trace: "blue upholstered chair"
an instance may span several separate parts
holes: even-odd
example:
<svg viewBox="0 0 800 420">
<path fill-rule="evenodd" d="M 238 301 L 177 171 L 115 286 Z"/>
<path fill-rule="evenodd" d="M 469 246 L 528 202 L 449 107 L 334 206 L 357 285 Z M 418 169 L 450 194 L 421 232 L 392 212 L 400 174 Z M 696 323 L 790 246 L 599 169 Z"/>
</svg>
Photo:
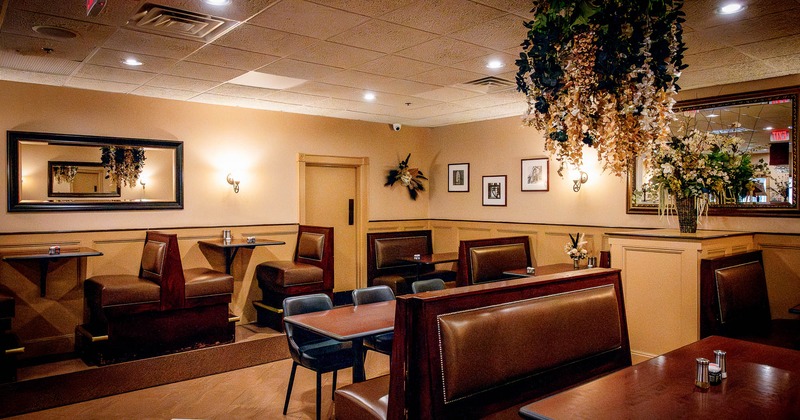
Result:
<svg viewBox="0 0 800 420">
<path fill-rule="evenodd" d="M 353 302 L 355 306 L 372 303 L 395 300 L 395 296 L 391 288 L 385 285 L 380 285 L 360 289 L 356 289 L 352 291 Z M 394 334 L 393 332 L 388 332 L 365 338 L 364 343 L 365 348 L 385 354 L 391 355 L 392 345 Z"/>
<path fill-rule="evenodd" d="M 445 283 L 442 279 L 434 278 L 436 279 L 422 280 L 414 282 L 411 286 L 413 293 L 419 293 L 423 292 L 441 290 L 445 289 Z"/>
<path fill-rule="evenodd" d="M 316 418 L 320 420 L 321 406 L 321 374 L 333 371 L 332 399 L 336 386 L 338 370 L 352 367 L 355 357 L 351 342 L 341 342 L 324 337 L 299 327 L 286 323 L 285 327 L 289 348 L 293 363 L 287 390 L 283 414 L 286 415 L 297 366 L 299 365 L 316 372 Z M 332 300 L 327 295 L 319 293 L 285 298 L 283 302 L 284 316 L 290 316 L 333 309 Z"/>
</svg>

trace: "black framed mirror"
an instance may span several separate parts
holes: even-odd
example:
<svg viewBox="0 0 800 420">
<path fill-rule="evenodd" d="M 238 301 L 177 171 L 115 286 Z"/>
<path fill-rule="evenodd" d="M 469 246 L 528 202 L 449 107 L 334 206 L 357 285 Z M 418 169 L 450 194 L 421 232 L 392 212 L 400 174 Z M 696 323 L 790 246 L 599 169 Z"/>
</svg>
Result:
<svg viewBox="0 0 800 420">
<path fill-rule="evenodd" d="M 798 167 L 797 152 L 798 139 L 796 130 L 800 87 L 779 89 L 677 102 L 675 109 L 676 119 L 670 127 L 673 133 L 680 127 L 687 127 L 719 134 L 736 136 L 742 140 L 741 152 L 749 154 L 753 162 L 764 161 L 768 166 L 770 174 L 766 177 L 752 179 L 755 186 L 750 194 L 726 200 L 713 200 L 709 204 L 708 215 L 721 216 L 751 216 L 774 217 L 800 216 L 796 184 Z M 626 199 L 628 214 L 656 214 L 658 210 L 658 193 L 647 188 L 649 177 L 640 158 L 629 168 Z"/>
<path fill-rule="evenodd" d="M 183 208 L 183 142 L 173 141 L 28 132 L 7 131 L 8 169 L 8 212 L 63 211 L 150 210 Z"/>
</svg>

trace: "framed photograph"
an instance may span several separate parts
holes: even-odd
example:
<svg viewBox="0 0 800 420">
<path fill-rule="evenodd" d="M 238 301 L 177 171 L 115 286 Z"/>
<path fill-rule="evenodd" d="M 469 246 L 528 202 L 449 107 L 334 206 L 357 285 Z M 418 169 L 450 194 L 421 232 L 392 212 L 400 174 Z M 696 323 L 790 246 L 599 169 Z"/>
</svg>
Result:
<svg viewBox="0 0 800 420">
<path fill-rule="evenodd" d="M 469 192 L 469 163 L 448 164 L 448 192 Z"/>
<path fill-rule="evenodd" d="M 493 176 L 482 176 L 482 200 L 484 206 L 506 206 L 507 186 L 507 179 L 506 175 L 497 175 Z"/>
<path fill-rule="evenodd" d="M 549 191 L 549 158 L 535 158 L 531 159 L 521 159 L 521 191 Z"/>
</svg>

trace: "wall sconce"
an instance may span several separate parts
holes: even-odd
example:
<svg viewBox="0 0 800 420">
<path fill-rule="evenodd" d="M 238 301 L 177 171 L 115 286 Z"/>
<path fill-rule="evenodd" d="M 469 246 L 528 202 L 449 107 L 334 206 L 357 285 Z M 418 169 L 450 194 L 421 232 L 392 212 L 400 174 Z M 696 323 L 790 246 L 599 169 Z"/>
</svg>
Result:
<svg viewBox="0 0 800 420">
<path fill-rule="evenodd" d="M 240 184 L 240 180 L 231 173 L 229 173 L 226 178 L 227 182 L 234 187 L 233 188 L 233 189 L 235 193 L 238 193 L 240 188 L 239 186 Z"/>
<path fill-rule="evenodd" d="M 573 189 L 574 192 L 579 192 L 581 188 L 582 184 L 586 183 L 588 179 L 588 174 L 578 168 L 573 169 L 571 178 L 574 184 Z"/>
</svg>

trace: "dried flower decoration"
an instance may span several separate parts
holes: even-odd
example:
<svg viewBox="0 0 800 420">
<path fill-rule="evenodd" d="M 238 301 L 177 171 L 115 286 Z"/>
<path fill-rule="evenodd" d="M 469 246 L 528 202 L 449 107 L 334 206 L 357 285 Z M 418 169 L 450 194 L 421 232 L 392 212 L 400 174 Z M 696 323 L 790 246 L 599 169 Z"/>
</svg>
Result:
<svg viewBox="0 0 800 420">
<path fill-rule="evenodd" d="M 71 165 L 54 165 L 52 168 L 53 172 L 53 176 L 58 184 L 65 183 L 69 184 L 73 182 L 74 179 L 78 172 L 78 167 Z"/>
<path fill-rule="evenodd" d="M 143 169 L 145 159 L 145 153 L 142 147 L 103 146 L 101 149 L 101 161 L 106 171 L 105 179 L 110 179 L 115 185 L 120 186 L 124 185 L 130 187 L 135 187 Z"/>
<path fill-rule="evenodd" d="M 669 137 L 667 126 L 672 117 L 673 96 L 679 88 L 676 83 L 683 67 L 682 59 L 685 49 L 682 39 L 682 0 L 627 1 L 623 0 L 565 0 L 535 1 L 533 5 L 534 20 L 524 23 L 529 32 L 522 45 L 523 51 L 516 63 L 519 68 L 516 78 L 518 90 L 526 94 L 528 106 L 523 122 L 544 132 L 545 147 L 562 164 L 581 166 L 584 146 L 595 148 L 604 167 L 616 175 L 626 172 L 630 160 L 655 140 Z"/>
<path fill-rule="evenodd" d="M 392 186 L 399 181 L 402 186 L 407 187 L 412 200 L 416 200 L 419 191 L 424 191 L 424 185 L 422 184 L 422 180 L 428 180 L 418 168 L 409 168 L 408 163 L 410 156 L 410 152 L 406 159 L 400 162 L 397 169 L 390 170 L 387 176 L 387 181 L 384 186 Z"/>
</svg>

